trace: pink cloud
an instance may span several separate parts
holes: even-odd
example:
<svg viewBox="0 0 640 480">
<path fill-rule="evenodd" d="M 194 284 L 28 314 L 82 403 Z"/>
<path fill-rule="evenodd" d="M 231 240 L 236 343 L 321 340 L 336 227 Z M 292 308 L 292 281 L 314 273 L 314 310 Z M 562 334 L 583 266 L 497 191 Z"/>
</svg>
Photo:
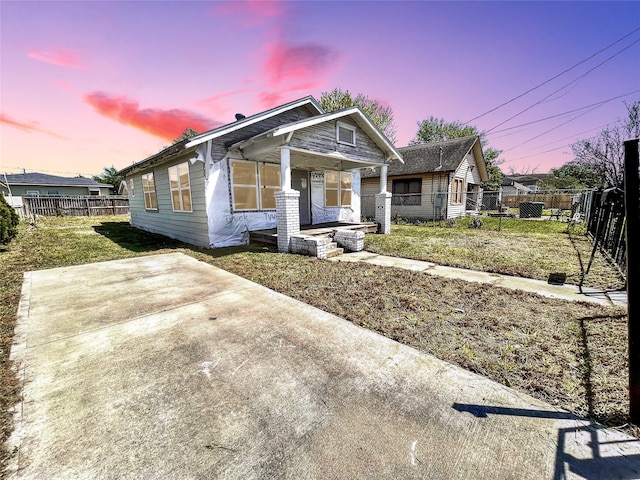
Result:
<svg viewBox="0 0 640 480">
<path fill-rule="evenodd" d="M 219 116 L 227 114 L 231 108 L 225 102 L 225 100 L 231 97 L 244 93 L 251 91 L 250 89 L 242 89 L 213 95 L 200 100 L 196 103 L 206 106 L 214 115 Z"/>
<path fill-rule="evenodd" d="M 54 65 L 72 68 L 78 68 L 82 69 L 87 67 L 79 58 L 78 53 L 70 50 L 53 49 L 48 51 L 40 50 L 32 50 L 27 52 L 27 56 L 36 60 Z"/>
<path fill-rule="evenodd" d="M 85 95 L 84 100 L 90 105 L 101 115 L 167 140 L 172 140 L 179 136 L 186 128 L 191 128 L 199 132 L 203 132 L 221 125 L 221 123 L 211 120 L 189 111 L 178 109 L 167 110 L 149 108 L 140 110 L 138 102 L 132 101 L 123 96 L 114 96 L 101 92 L 95 92 Z"/>
<path fill-rule="evenodd" d="M 23 131 L 29 133 L 43 133 L 50 136 L 60 139 L 68 140 L 68 138 L 51 131 L 41 128 L 37 122 L 29 122 L 27 123 L 14 120 L 10 118 L 4 114 L 0 114 L 0 123 Z"/>
<path fill-rule="evenodd" d="M 272 88 L 278 87 L 287 82 L 300 83 L 306 83 L 325 75 L 333 66 L 340 56 L 334 49 L 318 44 L 290 44 L 283 42 L 276 42 L 266 46 L 267 56 L 263 66 L 263 72 L 266 77 L 268 85 Z"/>
<path fill-rule="evenodd" d="M 247 1 L 233 1 L 223 2 L 210 10 L 210 13 L 214 15 L 235 15 L 240 19 L 239 24 L 244 28 L 254 27 L 260 25 L 270 19 L 275 19 L 280 18 L 286 15 L 288 11 L 284 2 L 272 1 L 249 0 Z"/>
<path fill-rule="evenodd" d="M 308 95 L 308 91 L 316 88 L 321 84 L 318 82 L 309 82 L 307 83 L 303 83 L 280 89 L 276 92 L 261 92 L 258 96 L 258 101 L 261 107 L 266 109 L 274 107 L 301 95 L 297 92 L 304 91 L 304 96 Z M 292 94 L 296 93 L 296 95 Z"/>
</svg>

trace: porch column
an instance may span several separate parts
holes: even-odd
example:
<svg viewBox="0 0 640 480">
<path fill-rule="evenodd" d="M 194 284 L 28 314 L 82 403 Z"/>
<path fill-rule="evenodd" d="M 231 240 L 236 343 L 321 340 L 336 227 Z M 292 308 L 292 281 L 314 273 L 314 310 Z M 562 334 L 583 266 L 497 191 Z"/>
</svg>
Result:
<svg viewBox="0 0 640 480">
<path fill-rule="evenodd" d="M 299 206 L 299 200 L 300 192 L 292 189 L 291 184 L 291 173 L 290 152 L 289 148 L 283 147 L 281 150 L 281 190 L 275 193 L 276 205 L 277 227 L 277 237 L 278 251 L 286 253 L 291 251 L 291 237 L 300 233 Z"/>
<path fill-rule="evenodd" d="M 390 234 L 391 216 L 391 203 L 392 193 L 388 192 L 383 192 L 375 195 L 375 204 L 376 208 L 375 213 L 375 220 L 379 225 L 378 233 L 383 234 Z"/>
<path fill-rule="evenodd" d="M 380 179 L 380 193 L 375 195 L 375 220 L 379 225 L 378 233 L 383 234 L 390 234 L 391 214 L 391 203 L 392 193 L 387 191 L 387 180 L 388 166 L 385 164 L 381 166 Z"/>
<path fill-rule="evenodd" d="M 292 189 L 291 184 L 291 168 L 290 153 L 290 149 L 286 147 L 282 147 L 280 150 L 281 170 L 281 191 L 288 191 Z"/>
<path fill-rule="evenodd" d="M 387 192 L 387 184 L 388 166 L 389 165 L 385 164 L 381 166 L 380 181 L 380 193 L 384 193 Z"/>
</svg>

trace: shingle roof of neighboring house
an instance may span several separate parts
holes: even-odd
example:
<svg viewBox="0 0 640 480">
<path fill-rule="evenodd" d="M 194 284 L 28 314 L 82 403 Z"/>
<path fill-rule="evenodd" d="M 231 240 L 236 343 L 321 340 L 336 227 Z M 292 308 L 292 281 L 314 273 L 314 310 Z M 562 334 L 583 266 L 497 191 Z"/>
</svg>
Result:
<svg viewBox="0 0 640 480">
<path fill-rule="evenodd" d="M 6 180 L 9 185 L 40 185 L 63 186 L 76 186 L 99 187 L 112 187 L 112 185 L 100 183 L 92 179 L 80 177 L 76 178 L 63 177 L 39 173 L 24 173 L 20 174 L 6 174 Z M 3 174 L 3 181 L 5 177 Z"/>
<path fill-rule="evenodd" d="M 398 148 L 404 160 L 404 164 L 396 161 L 389 164 L 388 171 L 388 176 L 442 172 L 451 172 L 456 170 L 466 155 L 473 147 L 476 142 L 479 141 L 477 136 L 471 136 L 440 142 L 434 142 L 405 147 Z M 362 178 L 377 177 L 381 174 L 377 167 L 376 169 L 366 169 L 362 171 Z M 442 149 L 442 157 L 439 150 Z M 442 165 L 439 163 L 442 158 Z"/>
</svg>

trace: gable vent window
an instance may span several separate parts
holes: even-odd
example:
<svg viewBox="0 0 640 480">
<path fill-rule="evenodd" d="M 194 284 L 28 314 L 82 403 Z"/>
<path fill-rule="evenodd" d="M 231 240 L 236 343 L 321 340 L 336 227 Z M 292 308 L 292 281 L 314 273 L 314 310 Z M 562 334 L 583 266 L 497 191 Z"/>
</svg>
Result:
<svg viewBox="0 0 640 480">
<path fill-rule="evenodd" d="M 341 122 L 337 122 L 336 127 L 336 134 L 338 143 L 352 146 L 356 146 L 356 129 L 354 126 Z"/>
</svg>

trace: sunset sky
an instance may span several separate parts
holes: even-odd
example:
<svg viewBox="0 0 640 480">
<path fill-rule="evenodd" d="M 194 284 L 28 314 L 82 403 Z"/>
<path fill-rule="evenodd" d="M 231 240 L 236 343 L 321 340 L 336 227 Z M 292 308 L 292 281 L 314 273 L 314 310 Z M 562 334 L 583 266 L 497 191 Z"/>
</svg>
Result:
<svg viewBox="0 0 640 480">
<path fill-rule="evenodd" d="M 626 114 L 625 103 L 640 99 L 640 2 L 450 2 L 402 1 L 208 2 L 112 1 L 34 2 L 0 1 L 0 172 L 36 171 L 64 176 L 99 174 L 104 167 L 122 168 L 159 151 L 188 126 L 202 132 L 233 121 L 235 112 L 251 115 L 288 101 L 340 87 L 378 100 L 392 107 L 398 130 L 396 147 L 405 146 L 416 134 L 418 122 L 432 115 L 451 121 L 467 122 L 488 133 L 488 144 L 503 151 L 503 170 L 546 172 L 572 159 L 570 144 L 581 138 L 591 137 Z"/>
</svg>

